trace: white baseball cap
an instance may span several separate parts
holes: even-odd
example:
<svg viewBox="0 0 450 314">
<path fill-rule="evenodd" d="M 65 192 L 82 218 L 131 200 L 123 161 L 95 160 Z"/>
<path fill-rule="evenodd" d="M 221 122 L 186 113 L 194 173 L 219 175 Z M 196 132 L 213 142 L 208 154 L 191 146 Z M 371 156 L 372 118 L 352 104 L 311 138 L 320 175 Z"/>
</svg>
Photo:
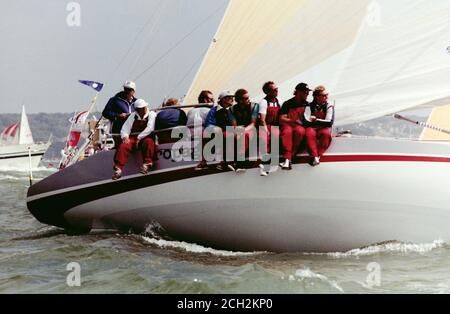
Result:
<svg viewBox="0 0 450 314">
<path fill-rule="evenodd" d="M 229 96 L 234 97 L 234 93 L 233 95 L 230 91 L 224 91 L 220 93 L 218 97 L 219 100 L 221 100 L 221 99 Z"/>
<path fill-rule="evenodd" d="M 134 104 L 134 106 L 136 109 L 139 108 L 144 108 L 148 106 L 148 104 L 145 100 L 141 99 L 137 99 Z"/>
<path fill-rule="evenodd" d="M 134 82 L 130 81 L 126 81 L 123 86 L 124 88 L 128 88 L 131 89 L 136 90 L 136 84 Z"/>
</svg>

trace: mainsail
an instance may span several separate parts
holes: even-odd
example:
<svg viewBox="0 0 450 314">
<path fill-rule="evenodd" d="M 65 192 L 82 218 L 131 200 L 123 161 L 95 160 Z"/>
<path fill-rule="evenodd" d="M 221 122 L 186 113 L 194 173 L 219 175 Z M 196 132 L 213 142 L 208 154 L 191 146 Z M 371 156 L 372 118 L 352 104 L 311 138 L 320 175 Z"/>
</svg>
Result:
<svg viewBox="0 0 450 314">
<path fill-rule="evenodd" d="M 448 35 L 450 28 L 450 1 L 432 0 L 376 0 L 230 0 L 222 22 L 185 99 L 185 103 L 195 103 L 196 97 L 202 89 L 208 89 L 217 93 L 224 89 L 247 88 L 255 99 L 263 97 L 261 87 L 264 82 L 270 80 L 276 81 L 280 88 L 280 96 L 284 99 L 290 98 L 295 84 L 304 81 L 312 86 L 325 85 L 336 103 L 336 124 L 341 125 L 363 121 L 430 103 L 437 105 L 447 104 L 450 96 L 450 85 L 445 78 L 450 76 L 450 53 Z"/>
</svg>

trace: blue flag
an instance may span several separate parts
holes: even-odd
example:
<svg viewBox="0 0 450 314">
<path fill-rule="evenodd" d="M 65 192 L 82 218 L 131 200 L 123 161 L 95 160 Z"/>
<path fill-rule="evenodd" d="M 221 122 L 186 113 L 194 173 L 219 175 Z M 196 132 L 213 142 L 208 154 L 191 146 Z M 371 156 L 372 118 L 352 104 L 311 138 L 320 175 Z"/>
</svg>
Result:
<svg viewBox="0 0 450 314">
<path fill-rule="evenodd" d="M 97 91 L 98 92 L 100 92 L 105 84 L 93 81 L 79 80 L 80 83 L 91 87 Z"/>
</svg>

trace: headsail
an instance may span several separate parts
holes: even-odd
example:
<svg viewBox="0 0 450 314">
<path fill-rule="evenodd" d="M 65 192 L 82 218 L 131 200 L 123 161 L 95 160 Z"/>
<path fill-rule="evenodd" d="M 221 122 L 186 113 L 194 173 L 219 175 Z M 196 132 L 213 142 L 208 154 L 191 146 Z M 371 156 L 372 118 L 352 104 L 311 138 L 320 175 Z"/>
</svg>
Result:
<svg viewBox="0 0 450 314">
<path fill-rule="evenodd" d="M 265 81 L 275 80 L 280 88 L 280 96 L 286 99 L 292 95 L 293 87 L 302 80 L 313 86 L 321 84 L 326 85 L 337 105 L 336 116 L 337 125 L 359 122 L 432 102 L 448 100 L 450 93 L 450 85 L 444 78 L 450 76 L 450 55 L 447 50 L 449 43 L 447 34 L 450 30 L 450 2 L 437 0 L 426 1 L 420 0 L 375 1 L 365 0 L 231 0 L 221 25 L 186 98 L 186 103 L 193 103 L 200 90 L 209 89 L 218 92 L 223 89 L 235 90 L 245 86 L 253 96 L 262 97 L 261 86 Z"/>
</svg>

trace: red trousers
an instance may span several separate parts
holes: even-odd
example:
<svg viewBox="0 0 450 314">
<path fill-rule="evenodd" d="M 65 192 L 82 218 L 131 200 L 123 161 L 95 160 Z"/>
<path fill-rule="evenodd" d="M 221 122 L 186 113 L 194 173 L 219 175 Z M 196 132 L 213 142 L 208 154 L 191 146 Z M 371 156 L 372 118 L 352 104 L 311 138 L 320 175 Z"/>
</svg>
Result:
<svg viewBox="0 0 450 314">
<path fill-rule="evenodd" d="M 114 158 L 115 167 L 116 167 L 122 170 L 126 164 L 128 160 L 129 156 L 132 151 L 140 150 L 142 154 L 143 159 L 143 163 L 152 163 L 155 149 L 155 144 L 153 139 L 148 137 L 140 140 L 138 146 L 136 146 L 137 138 L 135 137 L 131 137 L 129 143 L 126 144 L 122 142 L 116 150 Z"/>
<path fill-rule="evenodd" d="M 307 128 L 306 131 L 307 145 L 309 153 L 313 157 L 321 157 L 331 144 L 332 138 L 332 128 L 322 128 L 318 129 L 314 128 Z"/>
<path fill-rule="evenodd" d="M 292 125 L 286 124 L 281 126 L 281 139 L 283 151 L 283 157 L 287 159 L 292 160 L 295 155 L 299 150 L 306 133 L 306 131 L 304 127 L 300 125 Z"/>
</svg>

